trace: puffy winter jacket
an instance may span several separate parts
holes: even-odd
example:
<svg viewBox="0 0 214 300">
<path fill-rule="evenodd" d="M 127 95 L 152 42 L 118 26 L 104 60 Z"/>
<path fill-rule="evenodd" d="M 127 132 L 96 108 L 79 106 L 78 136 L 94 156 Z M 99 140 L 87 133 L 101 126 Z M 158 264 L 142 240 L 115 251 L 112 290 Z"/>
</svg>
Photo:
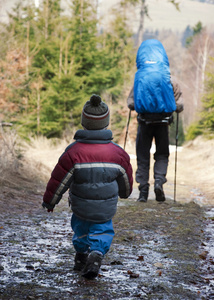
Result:
<svg viewBox="0 0 214 300">
<path fill-rule="evenodd" d="M 118 195 L 122 198 L 126 198 L 131 194 L 133 181 L 132 174 L 132 169 L 129 156 L 123 149 L 116 144 L 112 142 L 112 132 L 109 130 L 78 130 L 74 136 L 75 142 L 68 146 L 60 158 L 52 173 L 51 177 L 47 185 L 46 191 L 43 198 L 43 205 L 49 209 L 53 209 L 55 205 L 59 202 L 65 192 L 69 189 L 69 196 L 73 213 L 80 218 L 89 221 L 97 223 L 102 223 L 106 222 L 112 218 L 116 212 Z"/>
<path fill-rule="evenodd" d="M 135 75 L 134 84 L 134 106 L 136 111 L 141 114 L 148 113 L 171 113 L 176 110 L 176 105 L 174 96 L 173 89 L 170 79 L 170 74 L 169 63 L 167 55 L 165 50 L 162 44 L 158 40 L 150 39 L 143 42 L 139 48 L 136 59 L 137 69 L 138 69 Z"/>
</svg>

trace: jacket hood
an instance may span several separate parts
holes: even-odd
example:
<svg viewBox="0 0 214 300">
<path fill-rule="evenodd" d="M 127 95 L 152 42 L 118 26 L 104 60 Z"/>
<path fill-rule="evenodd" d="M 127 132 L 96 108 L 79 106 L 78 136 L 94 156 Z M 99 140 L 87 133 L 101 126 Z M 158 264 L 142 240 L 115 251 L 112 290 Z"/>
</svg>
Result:
<svg viewBox="0 0 214 300">
<path fill-rule="evenodd" d="M 161 42 L 155 39 L 148 39 L 141 44 L 138 50 L 136 60 L 136 64 L 138 69 L 144 66 L 144 64 L 161 63 L 165 64 L 164 65 L 169 67 L 169 64 L 168 57 L 164 48 Z"/>
</svg>

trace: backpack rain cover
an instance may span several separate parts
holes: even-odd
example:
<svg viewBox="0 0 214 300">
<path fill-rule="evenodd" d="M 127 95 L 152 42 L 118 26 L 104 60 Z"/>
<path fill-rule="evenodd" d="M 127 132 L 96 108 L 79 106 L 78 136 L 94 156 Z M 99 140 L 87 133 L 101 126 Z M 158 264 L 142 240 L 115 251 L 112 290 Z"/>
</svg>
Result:
<svg viewBox="0 0 214 300">
<path fill-rule="evenodd" d="M 135 74 L 134 85 L 134 100 L 135 108 L 136 112 L 141 113 L 171 113 L 176 110 L 176 106 L 173 89 L 170 79 L 170 74 L 169 63 L 167 55 L 165 50 L 162 44 L 158 40 L 150 39 L 143 42 L 139 48 L 136 59 L 137 71 Z"/>
</svg>

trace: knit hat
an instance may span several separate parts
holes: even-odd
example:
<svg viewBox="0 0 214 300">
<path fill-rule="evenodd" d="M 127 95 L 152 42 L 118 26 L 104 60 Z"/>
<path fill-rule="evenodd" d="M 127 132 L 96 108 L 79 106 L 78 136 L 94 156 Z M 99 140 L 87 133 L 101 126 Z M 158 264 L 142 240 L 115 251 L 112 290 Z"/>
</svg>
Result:
<svg viewBox="0 0 214 300">
<path fill-rule="evenodd" d="M 81 117 L 81 123 L 83 127 L 89 130 L 100 130 L 106 128 L 109 124 L 109 109 L 107 105 L 103 102 L 102 101 L 100 96 L 94 94 L 94 95 L 91 96 L 90 101 L 87 101 L 84 106 L 83 109 Z"/>
</svg>

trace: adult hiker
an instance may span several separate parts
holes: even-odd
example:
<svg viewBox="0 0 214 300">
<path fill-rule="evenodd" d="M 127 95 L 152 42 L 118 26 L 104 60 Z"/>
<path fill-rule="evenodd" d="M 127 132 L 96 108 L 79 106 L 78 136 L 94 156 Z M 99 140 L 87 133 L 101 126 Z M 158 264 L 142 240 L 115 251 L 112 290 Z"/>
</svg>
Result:
<svg viewBox="0 0 214 300">
<path fill-rule="evenodd" d="M 134 85 L 129 94 L 127 101 L 128 106 L 130 110 L 135 110 L 138 114 L 137 118 L 138 122 L 138 128 L 136 142 L 137 168 L 136 175 L 136 180 L 139 185 L 139 197 L 137 201 L 146 202 L 148 198 L 149 190 L 150 151 L 153 139 L 155 139 L 156 149 L 154 156 L 154 190 L 157 201 L 161 202 L 165 201 L 165 196 L 163 188 L 163 184 L 167 181 L 166 177 L 169 157 L 169 146 L 168 125 L 172 123 L 173 119 L 172 113 L 175 111 L 179 114 L 183 109 L 183 103 L 182 94 L 179 85 L 171 80 L 169 64 L 168 58 L 165 50 L 161 42 L 155 39 L 150 39 L 142 42 L 138 50 L 136 59 L 137 69 L 134 80 Z"/>
<path fill-rule="evenodd" d="M 98 95 L 92 95 L 89 101 L 86 102 L 82 110 L 81 121 L 84 130 L 78 130 L 74 135 L 75 142 L 69 145 L 61 156 L 53 171 L 45 192 L 43 199 L 43 206 L 52 211 L 59 202 L 65 192 L 69 189 L 69 200 L 73 214 L 71 220 L 71 226 L 74 232 L 72 240 L 76 253 L 74 261 L 74 270 L 81 271 L 83 276 L 89 279 L 93 279 L 98 275 L 102 260 L 104 256 L 108 251 L 113 240 L 114 234 L 112 219 L 116 212 L 118 197 L 126 198 L 131 194 L 133 182 L 132 173 L 132 169 L 129 156 L 124 150 L 112 141 L 112 132 L 106 128 L 109 126 L 109 108 L 101 99 Z"/>
</svg>

